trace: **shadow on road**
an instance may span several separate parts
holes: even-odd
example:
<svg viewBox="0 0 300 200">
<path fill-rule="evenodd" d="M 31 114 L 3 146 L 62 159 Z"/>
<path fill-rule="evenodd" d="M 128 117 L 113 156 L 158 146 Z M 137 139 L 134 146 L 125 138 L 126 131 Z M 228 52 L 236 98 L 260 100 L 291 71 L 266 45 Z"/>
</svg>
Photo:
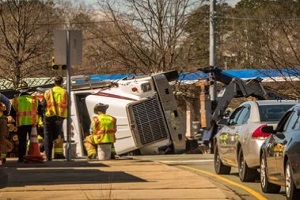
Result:
<svg viewBox="0 0 300 200">
<path fill-rule="evenodd" d="M 11 162 L 8 161 L 5 165 L 4 169 L 8 176 L 8 182 L 7 187 L 19 187 L 37 185 L 46 185 L 81 184 L 108 183 L 115 183 L 138 182 L 145 182 L 145 180 L 131 175 L 122 171 L 103 171 L 104 168 L 111 167 L 106 165 L 99 162 L 75 161 L 77 162 L 67 161 L 55 161 L 44 163 L 37 163 L 31 164 Z"/>
</svg>

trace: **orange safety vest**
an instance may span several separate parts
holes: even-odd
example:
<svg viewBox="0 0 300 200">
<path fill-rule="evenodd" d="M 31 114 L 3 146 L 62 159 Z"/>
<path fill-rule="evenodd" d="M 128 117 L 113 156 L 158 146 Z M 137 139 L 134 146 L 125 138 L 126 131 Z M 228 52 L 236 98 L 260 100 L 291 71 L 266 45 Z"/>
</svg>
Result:
<svg viewBox="0 0 300 200">
<path fill-rule="evenodd" d="M 101 114 L 92 118 L 92 133 L 94 137 L 94 140 L 95 144 L 108 143 L 114 143 L 116 140 L 115 136 L 116 130 L 116 118 L 106 114 Z"/>
<path fill-rule="evenodd" d="M 21 126 L 22 125 L 32 125 L 37 123 L 38 102 L 38 100 L 35 96 L 27 95 L 21 95 L 23 96 L 19 96 L 13 99 L 13 106 L 16 111 L 16 123 L 17 127 Z"/>
<path fill-rule="evenodd" d="M 46 91 L 44 95 L 45 101 L 46 99 L 47 106 L 45 111 L 45 115 L 46 117 L 57 116 L 64 118 L 68 117 L 67 116 L 67 102 L 68 100 L 67 95 L 67 91 L 61 87 L 57 86 L 55 86 L 51 89 Z"/>
</svg>

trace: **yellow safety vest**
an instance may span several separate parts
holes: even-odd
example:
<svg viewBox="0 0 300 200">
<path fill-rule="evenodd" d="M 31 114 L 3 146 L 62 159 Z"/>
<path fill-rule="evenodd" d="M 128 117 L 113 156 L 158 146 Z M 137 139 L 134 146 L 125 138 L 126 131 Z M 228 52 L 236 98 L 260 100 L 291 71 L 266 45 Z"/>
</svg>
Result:
<svg viewBox="0 0 300 200">
<path fill-rule="evenodd" d="M 35 96 L 27 95 L 21 95 L 23 96 L 19 96 L 13 99 L 13 106 L 16 112 L 16 126 L 18 127 L 22 125 L 32 125 L 37 123 L 37 118 L 38 104 L 38 100 Z"/>
<path fill-rule="evenodd" d="M 94 140 L 95 144 L 108 143 L 113 143 L 117 140 L 115 139 L 116 127 L 116 118 L 106 114 L 101 114 L 92 118 L 92 133 L 94 137 Z"/>
<path fill-rule="evenodd" d="M 55 86 L 51 89 L 46 91 L 44 95 L 45 101 L 46 99 L 47 106 L 45 111 L 45 115 L 46 117 L 57 116 L 64 118 L 68 117 L 67 116 L 67 100 L 68 102 L 67 95 L 67 91 L 61 87 L 57 86 Z"/>
</svg>

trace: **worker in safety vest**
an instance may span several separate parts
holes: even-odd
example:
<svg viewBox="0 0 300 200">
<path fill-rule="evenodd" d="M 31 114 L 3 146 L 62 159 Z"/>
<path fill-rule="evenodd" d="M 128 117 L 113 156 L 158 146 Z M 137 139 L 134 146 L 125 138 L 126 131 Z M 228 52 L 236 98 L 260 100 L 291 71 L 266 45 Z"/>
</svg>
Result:
<svg viewBox="0 0 300 200">
<path fill-rule="evenodd" d="M 44 93 L 44 97 L 42 101 L 45 110 L 44 117 L 44 145 L 47 162 L 52 160 L 52 155 L 53 143 L 58 137 L 58 136 L 62 131 L 63 120 L 67 118 L 68 99 L 67 92 L 62 86 L 63 84 L 63 79 L 61 76 L 57 76 L 54 80 L 55 87 L 49 89 Z"/>
<path fill-rule="evenodd" d="M 18 162 L 24 162 L 24 156 L 26 155 L 27 145 L 27 141 L 30 140 L 32 126 L 36 127 L 38 122 L 38 116 L 42 116 L 43 112 L 43 109 L 36 96 L 32 96 L 29 92 L 29 88 L 25 86 L 16 90 L 20 91 L 19 95 L 12 99 L 12 104 L 11 115 L 15 120 L 17 128 L 18 142 L 19 140 L 18 149 Z"/>
<path fill-rule="evenodd" d="M 91 122 L 91 135 L 87 137 L 85 142 L 92 141 L 91 144 L 95 144 L 97 147 L 98 160 L 102 160 L 111 159 L 111 156 L 112 144 L 115 143 L 116 139 L 115 135 L 116 131 L 116 118 L 106 114 L 106 109 L 107 111 L 108 106 L 107 104 L 97 103 L 94 108 L 94 113 L 97 115 L 92 117 Z M 90 153 L 91 155 L 91 149 L 86 149 L 88 153 L 88 157 Z M 94 149 L 93 152 L 95 153 Z"/>
<path fill-rule="evenodd" d="M 4 95 L 0 93 L 0 162 L 5 164 L 7 152 L 8 151 L 6 147 L 7 146 L 5 141 L 8 137 L 9 133 L 9 129 L 7 125 L 8 121 L 7 116 L 10 114 L 11 106 L 10 100 Z"/>
</svg>

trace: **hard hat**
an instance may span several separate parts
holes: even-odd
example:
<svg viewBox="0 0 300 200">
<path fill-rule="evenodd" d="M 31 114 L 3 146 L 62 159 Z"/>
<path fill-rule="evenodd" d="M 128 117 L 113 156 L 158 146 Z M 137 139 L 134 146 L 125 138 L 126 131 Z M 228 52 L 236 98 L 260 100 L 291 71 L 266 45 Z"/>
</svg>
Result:
<svg viewBox="0 0 300 200">
<path fill-rule="evenodd" d="M 16 90 L 17 90 L 22 93 L 25 92 L 27 92 L 29 89 L 27 82 L 23 81 L 18 85 L 18 86 Z"/>
<path fill-rule="evenodd" d="M 62 82 L 63 81 L 63 77 L 61 76 L 56 76 L 54 79 L 54 81 L 58 82 Z"/>
<path fill-rule="evenodd" d="M 20 89 L 24 88 L 28 88 L 28 85 L 26 81 L 21 81 L 18 86 L 17 88 Z"/>
<path fill-rule="evenodd" d="M 109 106 L 109 105 L 101 103 L 99 103 L 95 105 L 94 109 L 94 113 L 97 114 L 99 113 L 97 112 L 100 112 L 105 113 L 107 109 Z"/>
<path fill-rule="evenodd" d="M 63 81 L 63 77 L 61 76 L 56 76 L 54 79 L 54 83 L 60 85 L 62 85 Z"/>
</svg>

